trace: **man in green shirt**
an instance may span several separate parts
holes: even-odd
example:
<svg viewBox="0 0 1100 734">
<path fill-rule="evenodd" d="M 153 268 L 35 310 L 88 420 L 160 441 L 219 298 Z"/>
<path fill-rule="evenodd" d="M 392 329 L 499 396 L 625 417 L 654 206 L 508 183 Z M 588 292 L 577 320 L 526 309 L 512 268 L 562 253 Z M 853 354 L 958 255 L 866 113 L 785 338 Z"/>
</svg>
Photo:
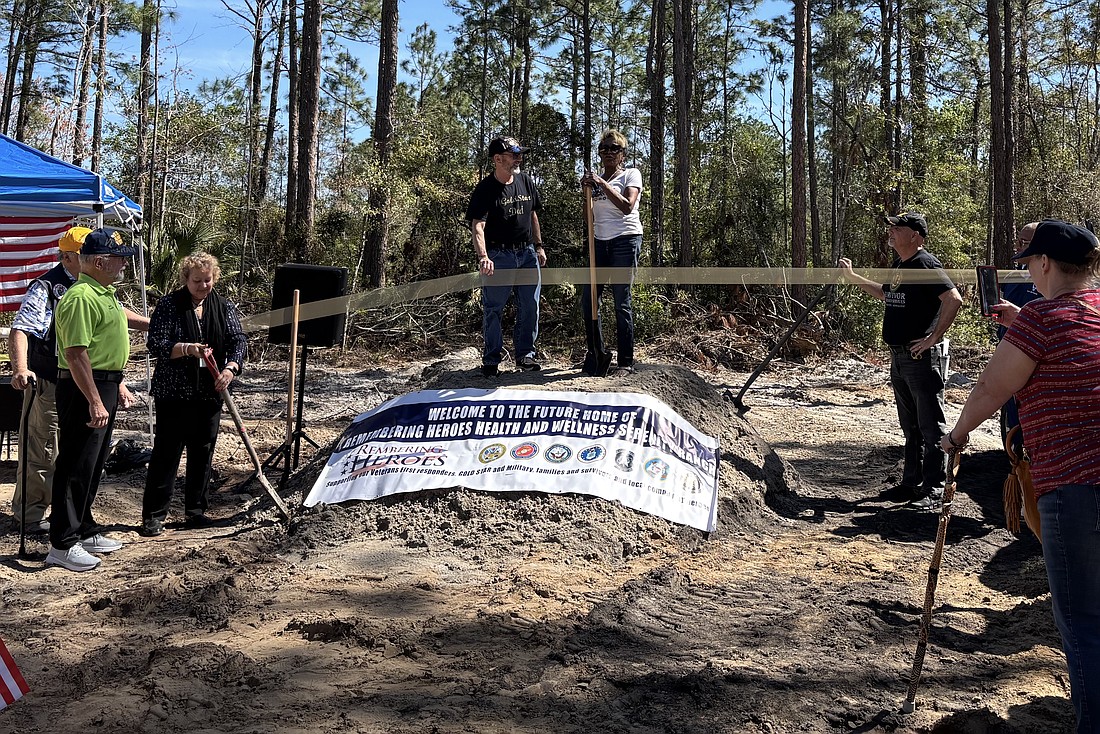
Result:
<svg viewBox="0 0 1100 734">
<path fill-rule="evenodd" d="M 51 548 L 45 562 L 75 571 L 93 570 L 101 561 L 93 553 L 106 553 L 120 549 L 123 544 L 100 533 L 91 512 L 109 448 L 116 410 L 121 403 L 125 408 L 133 398 L 122 383 L 124 369 L 130 355 L 126 313 L 116 296 L 113 284 L 122 279 L 128 259 L 137 253 L 137 247 L 124 245 L 118 232 L 101 229 L 87 234 L 81 252 L 81 275 L 59 302 L 55 316 L 59 366 L 56 392 L 59 424 L 58 456 L 52 491 Z"/>
</svg>

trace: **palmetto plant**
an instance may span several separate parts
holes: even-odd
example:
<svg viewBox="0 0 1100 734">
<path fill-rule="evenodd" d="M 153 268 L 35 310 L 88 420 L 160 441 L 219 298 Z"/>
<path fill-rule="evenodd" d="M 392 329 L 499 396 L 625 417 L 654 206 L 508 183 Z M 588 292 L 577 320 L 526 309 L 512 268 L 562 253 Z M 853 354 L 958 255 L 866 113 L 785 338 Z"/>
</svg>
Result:
<svg viewBox="0 0 1100 734">
<path fill-rule="evenodd" d="M 206 251 L 222 261 L 224 248 L 218 233 L 208 223 L 195 221 L 188 222 L 175 219 L 168 219 L 163 227 L 154 226 L 151 230 L 148 241 L 149 254 L 148 287 L 159 295 L 163 295 L 178 287 L 178 272 L 179 262 L 186 256 L 199 251 Z M 223 279 L 231 274 L 226 270 L 225 263 L 221 261 Z"/>
</svg>

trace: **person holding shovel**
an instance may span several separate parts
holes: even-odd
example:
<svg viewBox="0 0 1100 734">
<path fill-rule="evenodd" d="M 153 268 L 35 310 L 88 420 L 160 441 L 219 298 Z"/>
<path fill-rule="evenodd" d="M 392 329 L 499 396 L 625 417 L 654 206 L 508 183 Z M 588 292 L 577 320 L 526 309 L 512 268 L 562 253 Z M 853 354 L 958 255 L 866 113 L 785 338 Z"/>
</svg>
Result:
<svg viewBox="0 0 1100 734">
<path fill-rule="evenodd" d="M 1026 303 L 1018 312 L 1013 308 L 1000 311 L 1008 330 L 984 369 L 953 428 L 940 439 L 943 450 L 960 449 L 967 444 L 970 432 L 991 416 L 1013 395 L 1018 397 L 1020 423 L 1026 436 L 1034 489 L 1037 494 L 1043 550 L 1054 614 L 1066 657 L 1078 734 L 1100 733 L 1100 386 L 1100 291 L 1094 284 L 1100 269 L 1100 247 L 1095 236 L 1083 227 L 1048 219 L 1039 224 L 1028 246 L 1013 257 L 1025 265 L 1043 298 Z"/>
<path fill-rule="evenodd" d="M 617 130 L 608 130 L 597 145 L 602 167 L 601 175 L 588 170 L 582 179 L 582 185 L 592 189 L 592 222 L 594 238 L 594 259 L 596 268 L 631 268 L 629 281 L 611 284 L 616 320 L 617 374 L 626 374 L 634 372 L 634 331 L 631 288 L 641 249 L 643 231 L 639 212 L 642 178 L 639 168 L 625 167 L 627 144 L 625 136 Z M 611 363 L 611 354 L 605 350 L 599 316 L 593 313 L 593 304 L 598 305 L 606 284 L 601 282 L 595 286 L 596 294 L 593 300 L 591 284 L 583 286 L 581 292 L 581 307 L 586 326 L 587 350 L 583 371 L 594 376 L 606 376 Z"/>
<path fill-rule="evenodd" d="M 220 394 L 241 372 L 248 345 L 236 309 L 214 289 L 221 272 L 218 260 L 210 254 L 199 252 L 186 257 L 180 262 L 179 275 L 181 287 L 161 299 L 153 313 L 147 345 L 151 355 L 157 359 L 151 390 L 156 409 L 156 430 L 143 498 L 141 535 L 148 537 L 160 535 L 163 531 L 183 450 L 187 449 L 184 510 L 186 527 L 200 527 L 210 523 L 205 513 L 214 449 L 221 421 L 223 399 Z M 216 379 L 208 370 L 203 357 L 209 349 L 221 370 Z"/>
</svg>

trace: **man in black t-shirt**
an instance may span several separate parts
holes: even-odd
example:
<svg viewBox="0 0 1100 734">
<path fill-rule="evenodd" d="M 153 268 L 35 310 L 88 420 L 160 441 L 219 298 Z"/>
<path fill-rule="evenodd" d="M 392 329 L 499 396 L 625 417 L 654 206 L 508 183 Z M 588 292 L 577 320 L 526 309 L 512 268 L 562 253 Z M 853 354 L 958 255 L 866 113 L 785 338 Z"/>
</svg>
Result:
<svg viewBox="0 0 1100 734">
<path fill-rule="evenodd" d="M 890 244 L 895 251 L 894 276 L 889 284 L 879 284 L 855 274 L 850 260 L 842 258 L 838 263 L 848 281 L 885 303 L 882 334 L 891 352 L 891 380 L 900 422 L 905 438 L 905 456 L 901 487 L 915 495 L 913 507 L 938 511 L 946 479 L 946 456 L 939 442 L 946 431 L 944 408 L 944 388 L 948 370 L 948 342 L 944 337 L 961 307 L 962 299 L 936 257 L 922 248 L 928 231 L 923 214 L 910 212 L 896 217 L 888 217 Z M 906 271 L 935 271 L 931 273 L 911 273 Z"/>
<path fill-rule="evenodd" d="M 525 149 L 514 138 L 495 138 L 487 149 L 495 170 L 475 186 L 466 215 L 471 227 L 473 245 L 482 277 L 483 332 L 485 342 L 481 369 L 485 376 L 496 376 L 504 353 L 501 320 L 503 310 L 514 291 L 516 296 L 517 318 L 513 336 L 517 369 L 528 371 L 539 370 L 540 366 L 535 357 L 541 285 L 541 268 L 546 262 L 537 212 L 541 205 L 538 190 L 532 178 L 518 169 Z M 497 271 L 516 271 L 534 270 L 532 275 Z"/>
</svg>

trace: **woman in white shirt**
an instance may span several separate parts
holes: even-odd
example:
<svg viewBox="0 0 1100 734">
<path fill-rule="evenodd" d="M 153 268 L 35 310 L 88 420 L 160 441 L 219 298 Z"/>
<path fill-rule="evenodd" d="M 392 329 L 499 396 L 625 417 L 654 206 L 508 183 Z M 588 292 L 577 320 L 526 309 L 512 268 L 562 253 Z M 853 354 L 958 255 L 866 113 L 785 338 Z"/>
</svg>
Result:
<svg viewBox="0 0 1100 734">
<path fill-rule="evenodd" d="M 631 288 L 640 253 L 643 232 L 639 212 L 642 179 L 640 169 L 624 167 L 627 142 L 625 136 L 617 130 L 608 130 L 601 138 L 598 148 L 603 170 L 600 176 L 589 170 L 582 179 L 582 184 L 592 187 L 595 252 L 595 263 L 597 268 L 631 268 L 627 282 L 611 283 L 616 318 L 617 354 L 617 375 L 634 372 L 634 335 L 631 296 Z M 581 306 L 587 329 L 587 354 L 583 370 L 592 375 L 605 375 L 611 363 L 611 353 L 605 350 L 599 322 L 593 325 L 591 287 L 587 285 L 582 288 Z M 606 283 L 596 285 L 597 304 Z"/>
</svg>

